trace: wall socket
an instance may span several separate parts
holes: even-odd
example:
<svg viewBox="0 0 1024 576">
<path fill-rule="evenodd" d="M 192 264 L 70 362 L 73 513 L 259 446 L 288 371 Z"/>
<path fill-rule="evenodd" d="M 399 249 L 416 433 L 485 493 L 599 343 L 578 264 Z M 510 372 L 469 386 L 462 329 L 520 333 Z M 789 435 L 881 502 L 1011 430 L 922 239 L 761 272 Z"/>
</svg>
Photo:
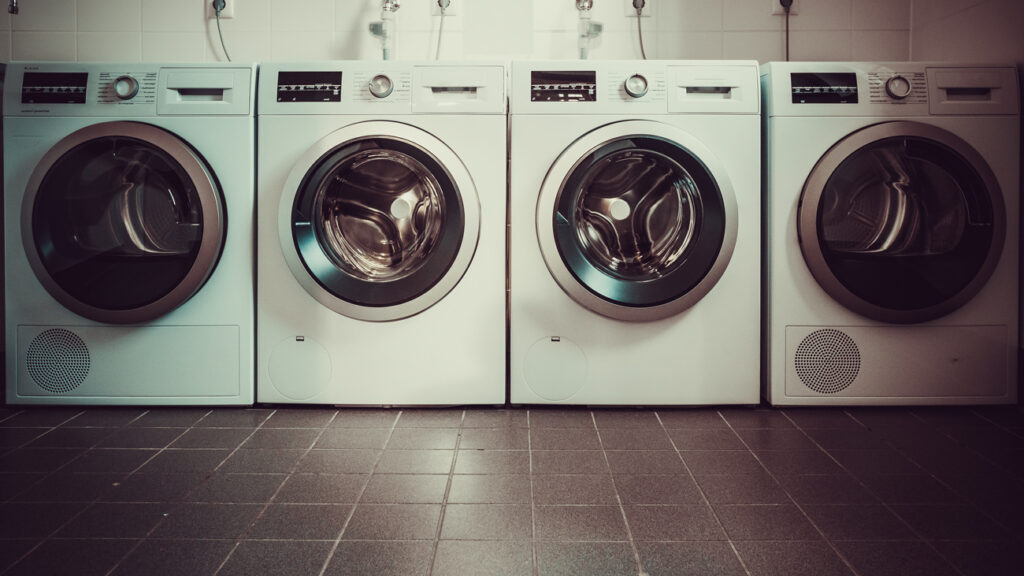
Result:
<svg viewBox="0 0 1024 576">
<path fill-rule="evenodd" d="M 236 0 L 225 0 L 225 5 L 220 14 L 220 19 L 230 19 L 234 18 L 234 11 Z M 213 0 L 203 0 L 206 7 L 207 19 L 214 19 L 217 17 L 216 12 L 213 7 Z"/>
<path fill-rule="evenodd" d="M 641 18 L 646 18 L 654 16 L 654 5 L 658 1 L 646 0 L 641 14 Z M 624 2 L 624 16 L 635 18 L 636 16 L 636 9 L 634 8 L 632 0 L 620 0 Z M 668 0 L 672 2 L 676 0 Z"/>
<path fill-rule="evenodd" d="M 779 0 L 770 0 L 772 8 L 771 14 L 776 15 L 784 15 L 785 12 Z M 795 15 L 799 13 L 800 5 L 802 0 L 794 0 L 790 8 L 790 15 Z"/>
<path fill-rule="evenodd" d="M 449 0 L 449 4 L 445 11 L 446 16 L 453 16 L 457 14 L 456 6 L 460 3 L 456 0 Z M 435 16 L 440 16 L 441 12 L 440 7 L 437 0 L 428 0 L 431 4 L 431 14 Z"/>
</svg>

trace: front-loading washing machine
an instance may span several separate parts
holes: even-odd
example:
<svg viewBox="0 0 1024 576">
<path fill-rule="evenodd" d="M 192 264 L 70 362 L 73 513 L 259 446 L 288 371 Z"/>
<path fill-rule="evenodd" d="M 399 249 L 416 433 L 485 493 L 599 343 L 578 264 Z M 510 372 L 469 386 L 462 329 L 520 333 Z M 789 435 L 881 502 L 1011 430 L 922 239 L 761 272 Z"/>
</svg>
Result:
<svg viewBox="0 0 1024 576">
<path fill-rule="evenodd" d="M 506 118 L 505 67 L 500 63 L 337 62 L 271 63 L 261 66 L 258 120 L 258 271 L 257 275 L 258 359 L 257 397 L 260 402 L 356 405 L 422 405 L 499 404 L 505 401 L 505 342 Z"/>
<path fill-rule="evenodd" d="M 255 66 L 247 65 L 84 63 L 10 63 L 4 89 L 4 145 L 6 398 L 9 403 L 54 404 L 252 404 L 254 396 L 254 300 L 253 296 L 254 128 Z"/>
<path fill-rule="evenodd" d="M 975 66 L 946 63 L 801 63 L 770 63 L 761 68 L 765 102 L 765 248 L 767 279 L 765 286 L 765 393 L 772 404 L 953 404 L 1010 403 L 1016 400 L 1018 315 L 1019 149 L 1020 128 L 1017 72 L 1015 66 Z"/>
<path fill-rule="evenodd" d="M 758 403 L 760 174 L 758 69 L 756 62 L 710 61 L 513 62 L 510 123 L 510 394 L 513 404 L 555 403 L 605 405 L 750 404 Z"/>
</svg>

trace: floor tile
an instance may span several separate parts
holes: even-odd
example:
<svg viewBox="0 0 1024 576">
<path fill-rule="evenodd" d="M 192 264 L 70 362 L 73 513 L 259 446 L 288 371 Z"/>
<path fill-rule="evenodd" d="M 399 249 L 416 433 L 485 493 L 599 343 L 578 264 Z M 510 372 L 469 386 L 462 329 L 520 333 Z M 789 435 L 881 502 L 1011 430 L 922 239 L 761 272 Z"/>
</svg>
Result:
<svg viewBox="0 0 1024 576">
<path fill-rule="evenodd" d="M 610 471 L 604 455 L 600 450 L 532 450 L 530 454 L 532 458 L 532 472 L 539 475 L 550 474 L 606 474 Z M 674 452 L 670 453 L 675 456 Z"/>
<path fill-rule="evenodd" d="M 324 574 L 326 576 L 424 576 L 429 573 L 433 547 L 430 542 L 417 541 L 385 542 L 359 541 L 343 541 L 338 545 Z"/>
<path fill-rule="evenodd" d="M 72 572 L 77 576 L 104 576 L 136 545 L 137 540 L 92 539 L 51 540 L 45 542 L 7 572 L 6 576 L 34 576 L 68 574 Z M 71 564 L 73 558 L 73 568 Z"/>
<path fill-rule="evenodd" d="M 800 504 L 878 504 L 878 499 L 850 475 L 800 475 L 792 476 L 776 475 L 777 480 L 796 502 Z"/>
<path fill-rule="evenodd" d="M 722 576 L 746 576 L 746 572 L 733 549 L 725 542 L 638 542 L 637 547 L 641 562 L 648 576 L 675 576 L 679 575 Z"/>
<path fill-rule="evenodd" d="M 790 498 L 778 483 L 768 474 L 763 472 L 758 474 L 712 475 L 697 476 L 696 480 L 708 501 L 713 504 L 781 504 L 790 502 Z"/>
<path fill-rule="evenodd" d="M 627 536 L 620 508 L 616 506 L 537 506 L 534 511 L 535 535 L 537 540 L 572 541 L 627 541 Z"/>
<path fill-rule="evenodd" d="M 831 541 L 852 540 L 877 540 L 881 541 L 918 540 L 917 536 L 896 516 L 884 507 L 879 505 L 804 505 L 803 511 Z"/>
<path fill-rule="evenodd" d="M 593 411 L 593 418 L 599 430 L 614 429 L 634 429 L 641 428 L 657 430 L 661 430 L 662 427 L 654 411 L 647 410 L 610 409 Z"/>
<path fill-rule="evenodd" d="M 871 431 L 863 429 L 838 430 L 834 429 L 812 429 L 805 432 L 822 448 L 826 450 L 879 450 L 887 448 L 883 437 Z"/>
<path fill-rule="evenodd" d="M 184 428 L 147 428 L 129 427 L 116 431 L 99 442 L 97 448 L 148 448 L 159 449 L 169 446 L 173 441 L 186 432 Z"/>
<path fill-rule="evenodd" d="M 596 430 L 592 428 L 530 428 L 531 450 L 601 450 L 601 445 Z"/>
<path fill-rule="evenodd" d="M 715 429 L 674 429 L 669 432 L 675 449 L 683 451 L 696 450 L 747 450 L 736 433 L 729 429 L 719 428 Z M 642 449 L 636 446 L 631 446 L 627 448 Z"/>
<path fill-rule="evenodd" d="M 533 480 L 533 502 L 538 505 L 563 505 L 576 504 L 580 505 L 617 504 L 616 491 L 610 475 L 604 474 L 550 474 L 535 476 Z"/>
<path fill-rule="evenodd" d="M 775 475 L 822 474 L 844 474 L 843 469 L 824 452 L 816 450 L 803 450 L 799 451 L 755 451 L 756 456 L 766 470 Z"/>
<path fill-rule="evenodd" d="M 736 542 L 737 551 L 748 569 L 750 576 L 852 576 L 852 572 L 832 549 L 823 542 L 780 541 L 763 541 L 759 542 Z"/>
<path fill-rule="evenodd" d="M 462 437 L 459 445 L 459 449 L 523 450 L 530 448 L 529 432 L 527 428 L 515 427 L 506 427 L 502 428 L 474 428 L 462 430 Z"/>
<path fill-rule="evenodd" d="M 527 411 L 523 410 L 479 409 L 470 409 L 465 412 L 464 419 L 462 425 L 464 431 L 469 428 L 524 428 L 528 426 Z"/>
<path fill-rule="evenodd" d="M 217 576 L 252 576 L 258 574 L 281 576 L 305 576 L 319 573 L 333 547 L 333 543 L 325 541 L 306 541 L 292 540 L 286 541 L 264 540 L 257 541 L 247 540 L 240 543 L 221 570 L 217 572 Z"/>
<path fill-rule="evenodd" d="M 702 504 L 703 500 L 697 485 L 691 477 L 678 475 L 614 475 L 615 487 L 621 499 L 623 504 L 660 504 L 681 505 Z"/>
<path fill-rule="evenodd" d="M 75 417 L 65 423 L 62 427 L 113 427 L 118 428 L 129 424 L 143 415 L 147 410 L 130 407 L 97 407 L 95 408 L 87 408 Z"/>
<path fill-rule="evenodd" d="M 52 474 L 12 499 L 16 501 L 31 502 L 91 502 L 104 496 L 112 490 L 123 478 L 124 474 L 60 474 Z"/>
<path fill-rule="evenodd" d="M 762 466 L 751 453 L 743 451 L 681 451 L 680 455 L 692 474 L 696 476 L 711 474 L 754 474 L 764 472 Z"/>
<path fill-rule="evenodd" d="M 676 474 L 689 475 L 678 452 L 672 451 L 638 450 L 605 451 L 611 473 L 616 474 Z"/>
<path fill-rule="evenodd" d="M 26 427 L 49 428 L 58 426 L 71 420 L 84 411 L 78 408 L 38 408 L 30 407 L 21 410 L 17 413 L 0 421 L 0 427 Z"/>
<path fill-rule="evenodd" d="M 768 408 L 721 408 L 719 412 L 728 425 L 736 430 L 753 428 L 757 429 L 774 428 L 790 429 L 794 428 L 794 424 L 779 411 Z"/>
<path fill-rule="evenodd" d="M 206 503 L 188 503 L 179 505 L 168 512 L 165 518 L 149 537 L 156 538 L 189 539 L 236 539 L 242 534 L 263 508 L 263 504 L 228 504 Z"/>
<path fill-rule="evenodd" d="M 441 506 L 424 504 L 395 504 L 391 505 L 371 504 L 361 504 L 356 507 L 350 522 L 342 536 L 342 540 L 430 540 L 434 538 L 440 521 Z"/>
<path fill-rule="evenodd" d="M 295 474 L 290 476 L 275 496 L 275 502 L 282 503 L 355 503 L 369 479 L 369 475 L 363 474 Z"/>
<path fill-rule="evenodd" d="M 330 423 L 329 427 L 334 428 L 393 428 L 398 419 L 399 411 L 395 410 L 344 408 L 339 410 L 335 419 Z"/>
<path fill-rule="evenodd" d="M 673 446 L 667 433 L 661 429 L 601 429 L 599 433 L 601 445 L 604 450 L 672 450 Z"/>
<path fill-rule="evenodd" d="M 963 500 L 953 491 L 930 476 L 922 474 L 908 475 L 887 474 L 883 475 L 862 476 L 858 478 L 883 502 L 891 504 L 939 504 L 958 503 Z"/>
<path fill-rule="evenodd" d="M 709 506 L 627 506 L 625 510 L 632 537 L 637 541 L 695 541 L 726 540 L 726 536 Z"/>
<path fill-rule="evenodd" d="M 132 421 L 129 425 L 134 427 L 181 428 L 189 428 L 211 412 L 207 409 L 179 408 L 157 408 L 149 410 L 138 418 Z"/>
<path fill-rule="evenodd" d="M 744 429 L 736 431 L 744 444 L 752 450 L 817 450 L 818 448 L 805 432 L 790 428 L 770 428 L 768 429 Z"/>
<path fill-rule="evenodd" d="M 1010 536 L 1004 529 L 973 507 L 961 505 L 892 505 L 893 511 L 907 522 L 926 539 L 935 540 L 972 540 L 1005 539 Z"/>
<path fill-rule="evenodd" d="M 637 573 L 636 556 L 628 543 L 609 542 L 605 543 L 573 542 L 546 542 L 537 544 L 537 560 L 539 576 L 578 576 L 609 575 L 628 575 Z"/>
<path fill-rule="evenodd" d="M 528 541 L 461 541 L 445 540 L 438 543 L 431 576 L 464 576 L 470 574 L 474 576 L 532 576 L 532 544 Z"/>
<path fill-rule="evenodd" d="M 211 472 L 228 457 L 231 451 L 218 449 L 206 450 L 183 449 L 179 450 L 166 449 L 157 454 L 137 471 L 144 473 L 163 474 L 194 473 L 207 473 Z"/>
<path fill-rule="evenodd" d="M 253 432 L 249 429 L 243 428 L 192 428 L 176 439 L 169 447 L 174 448 L 212 448 L 235 449 Z"/>
<path fill-rule="evenodd" d="M 428 408 L 424 409 L 406 409 L 402 411 L 396 425 L 397 428 L 457 428 L 461 427 L 464 411 L 460 409 L 443 409 Z"/>
<path fill-rule="evenodd" d="M 729 538 L 735 541 L 750 540 L 820 540 L 821 536 L 800 510 L 791 504 L 779 505 L 716 505 L 714 509 Z"/>
<path fill-rule="evenodd" d="M 958 574 L 956 570 L 936 552 L 922 542 L 900 542 L 853 541 L 836 543 L 839 550 L 849 561 L 860 576 L 954 576 Z"/>
<path fill-rule="evenodd" d="M 1019 573 L 1021 567 L 1024 563 L 1024 549 L 1020 546 L 1011 546 L 1001 541 L 947 541 L 934 543 L 939 553 L 966 576 L 1002 576 Z"/>
<path fill-rule="evenodd" d="M 256 408 L 221 408 L 212 410 L 200 420 L 193 425 L 197 427 L 224 427 L 255 428 L 259 426 L 274 412 L 270 409 Z"/>
<path fill-rule="evenodd" d="M 27 446 L 37 448 L 89 448 L 97 444 L 117 430 L 116 428 L 57 428 L 48 431 L 30 442 Z"/>
<path fill-rule="evenodd" d="M 50 429 L 32 428 L 0 428 L 0 450 L 4 449 L 13 448 L 28 444 L 34 440 L 51 431 Z"/>
<path fill-rule="evenodd" d="M 398 504 L 403 503 L 435 503 L 439 504 L 443 502 L 448 480 L 448 475 L 406 474 L 381 474 L 375 473 L 371 477 L 362 495 L 361 502 Z"/>
<path fill-rule="evenodd" d="M 331 428 L 323 431 L 313 448 L 322 449 L 383 449 L 391 433 L 390 429 L 378 428 L 359 428 L 355 429 L 345 428 Z"/>
<path fill-rule="evenodd" d="M 699 429 L 724 428 L 727 427 L 726 421 L 719 415 L 717 411 L 708 409 L 666 409 L 657 411 L 658 416 L 664 427 L 668 429 L 690 429 L 694 428 Z"/>
<path fill-rule="evenodd" d="M 594 428 L 594 420 L 589 409 L 582 408 L 538 408 L 529 410 L 529 425 L 531 429 L 550 428 L 564 429 L 569 428 Z"/>
<path fill-rule="evenodd" d="M 310 450 L 299 462 L 297 472 L 304 473 L 368 473 L 372 471 L 382 452 L 373 450 Z"/>
<path fill-rule="evenodd" d="M 13 499 L 26 490 L 31 488 L 48 475 L 40 473 L 5 473 L 0 475 L 0 502 L 4 502 Z"/>
<path fill-rule="evenodd" d="M 218 473 L 211 476 L 202 484 L 190 492 L 185 499 L 192 502 L 225 503 L 267 503 L 288 476 L 281 474 L 246 474 Z"/>
<path fill-rule="evenodd" d="M 322 428 L 329 425 L 334 418 L 337 411 L 332 409 L 314 408 L 296 408 L 292 409 L 278 409 L 261 425 L 265 428 Z"/>
<path fill-rule="evenodd" d="M 94 449 L 86 452 L 63 468 L 62 472 L 81 474 L 97 473 L 102 474 L 118 473 L 125 474 L 132 472 L 145 464 L 152 458 L 157 455 L 157 450 L 141 449 Z"/>
<path fill-rule="evenodd" d="M 829 450 L 829 454 L 845 469 L 856 476 L 888 474 L 923 474 L 924 470 L 904 455 L 892 449 L 886 449 L 877 450 Z"/>
<path fill-rule="evenodd" d="M 241 449 L 236 451 L 216 469 L 221 473 L 289 473 L 294 469 L 301 458 L 306 455 L 306 450 L 288 449 Z"/>
<path fill-rule="evenodd" d="M 10 539 L 31 538 L 42 538 L 52 533 L 71 519 L 87 505 L 80 503 L 7 503 L 0 506 L 0 538 Z"/>
<path fill-rule="evenodd" d="M 532 536 L 532 512 L 529 505 L 463 504 L 450 504 L 445 507 L 441 538 L 448 540 L 530 540 Z"/>
<path fill-rule="evenodd" d="M 117 576 L 151 576 L 157 574 L 164 576 L 193 576 L 201 574 L 212 574 L 224 561 L 235 546 L 234 542 L 213 540 L 149 540 L 144 542 L 122 561 L 112 575 Z"/>
<path fill-rule="evenodd" d="M 854 430 L 863 430 L 862 426 L 848 415 L 845 410 L 837 408 L 790 408 L 782 411 L 785 416 L 794 421 L 797 427 L 805 430 L 812 429 L 831 429 Z"/>
<path fill-rule="evenodd" d="M 454 473 L 459 474 L 528 474 L 530 470 L 530 453 L 526 451 L 484 450 L 458 450 Z"/>
<path fill-rule="evenodd" d="M 456 448 L 456 442 L 458 438 L 458 429 L 438 428 L 401 428 L 393 431 L 387 443 L 387 448 L 404 450 L 415 449 L 439 449 L 448 450 Z"/>
<path fill-rule="evenodd" d="M 529 504 L 531 500 L 531 480 L 529 476 L 521 475 L 455 475 L 452 479 L 448 499 L 448 503 L 488 503 Z"/>
<path fill-rule="evenodd" d="M 352 505 L 298 504 L 270 504 L 260 515 L 246 533 L 245 537 L 251 539 L 323 540 L 337 539 L 352 509 Z"/>
<path fill-rule="evenodd" d="M 103 500 L 118 502 L 157 503 L 175 502 L 180 500 L 207 479 L 207 474 L 200 473 L 180 474 L 145 474 L 135 473 L 123 479 L 102 497 Z"/>
<path fill-rule="evenodd" d="M 30 448 L 22 448 L 7 453 L 0 457 L 0 473 L 49 473 L 61 468 L 82 454 L 84 450 L 57 448 L 59 449 L 43 448 L 36 449 Z"/>
<path fill-rule="evenodd" d="M 39 544 L 39 539 L 34 539 L 23 538 L 19 539 L 0 539 L 0 572 L 6 569 Z"/>
<path fill-rule="evenodd" d="M 56 535 L 62 538 L 143 538 L 173 509 L 172 505 L 156 503 L 97 503 L 87 509 L 60 530 Z"/>
</svg>

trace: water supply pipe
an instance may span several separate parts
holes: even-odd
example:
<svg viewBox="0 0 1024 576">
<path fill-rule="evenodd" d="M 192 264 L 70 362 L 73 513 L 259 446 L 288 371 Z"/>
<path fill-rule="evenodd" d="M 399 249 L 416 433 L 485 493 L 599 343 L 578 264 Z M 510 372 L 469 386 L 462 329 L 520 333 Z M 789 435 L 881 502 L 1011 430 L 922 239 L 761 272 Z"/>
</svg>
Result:
<svg viewBox="0 0 1024 576">
<path fill-rule="evenodd" d="M 381 17 L 380 21 L 369 23 L 369 32 L 376 38 L 380 39 L 382 44 L 382 60 L 389 60 L 393 51 L 394 43 L 394 28 L 395 24 L 394 19 L 395 13 L 400 7 L 400 0 L 382 0 Z"/>
<path fill-rule="evenodd" d="M 576 0 L 576 7 L 579 13 L 578 32 L 578 47 L 581 60 L 587 60 L 589 53 L 589 48 L 590 40 L 599 37 L 603 29 L 603 24 L 591 21 L 591 9 L 593 5 L 593 0 Z"/>
</svg>

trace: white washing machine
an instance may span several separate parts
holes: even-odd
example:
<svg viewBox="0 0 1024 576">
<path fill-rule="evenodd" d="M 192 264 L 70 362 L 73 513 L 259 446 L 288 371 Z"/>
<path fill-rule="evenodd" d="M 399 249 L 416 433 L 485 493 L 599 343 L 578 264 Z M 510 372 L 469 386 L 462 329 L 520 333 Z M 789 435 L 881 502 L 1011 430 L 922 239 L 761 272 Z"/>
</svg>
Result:
<svg viewBox="0 0 1024 576">
<path fill-rule="evenodd" d="M 499 404 L 505 400 L 506 93 L 504 65 L 337 61 L 316 63 L 269 63 L 260 68 L 258 125 L 258 255 L 257 314 L 259 323 L 257 397 L 260 402 L 359 405 L 420 405 Z"/>
<path fill-rule="evenodd" d="M 253 298 L 254 124 L 255 66 L 241 65 L 86 63 L 13 63 L 8 66 L 4 97 L 5 310 L 7 402 L 31 404 L 252 404 L 254 396 L 254 303 Z"/>
<path fill-rule="evenodd" d="M 772 404 L 953 404 L 1010 403 L 1016 400 L 1018 318 L 1019 144 L 1018 80 L 1015 66 L 970 66 L 946 63 L 801 63 L 770 63 L 761 68 L 766 115 L 765 239 L 767 272 L 765 318 L 766 395 Z"/>
<path fill-rule="evenodd" d="M 758 70 L 756 62 L 704 61 L 513 62 L 511 79 L 510 150 L 510 396 L 515 404 L 561 403 L 602 405 L 751 404 L 758 403 L 760 178 Z"/>
</svg>

